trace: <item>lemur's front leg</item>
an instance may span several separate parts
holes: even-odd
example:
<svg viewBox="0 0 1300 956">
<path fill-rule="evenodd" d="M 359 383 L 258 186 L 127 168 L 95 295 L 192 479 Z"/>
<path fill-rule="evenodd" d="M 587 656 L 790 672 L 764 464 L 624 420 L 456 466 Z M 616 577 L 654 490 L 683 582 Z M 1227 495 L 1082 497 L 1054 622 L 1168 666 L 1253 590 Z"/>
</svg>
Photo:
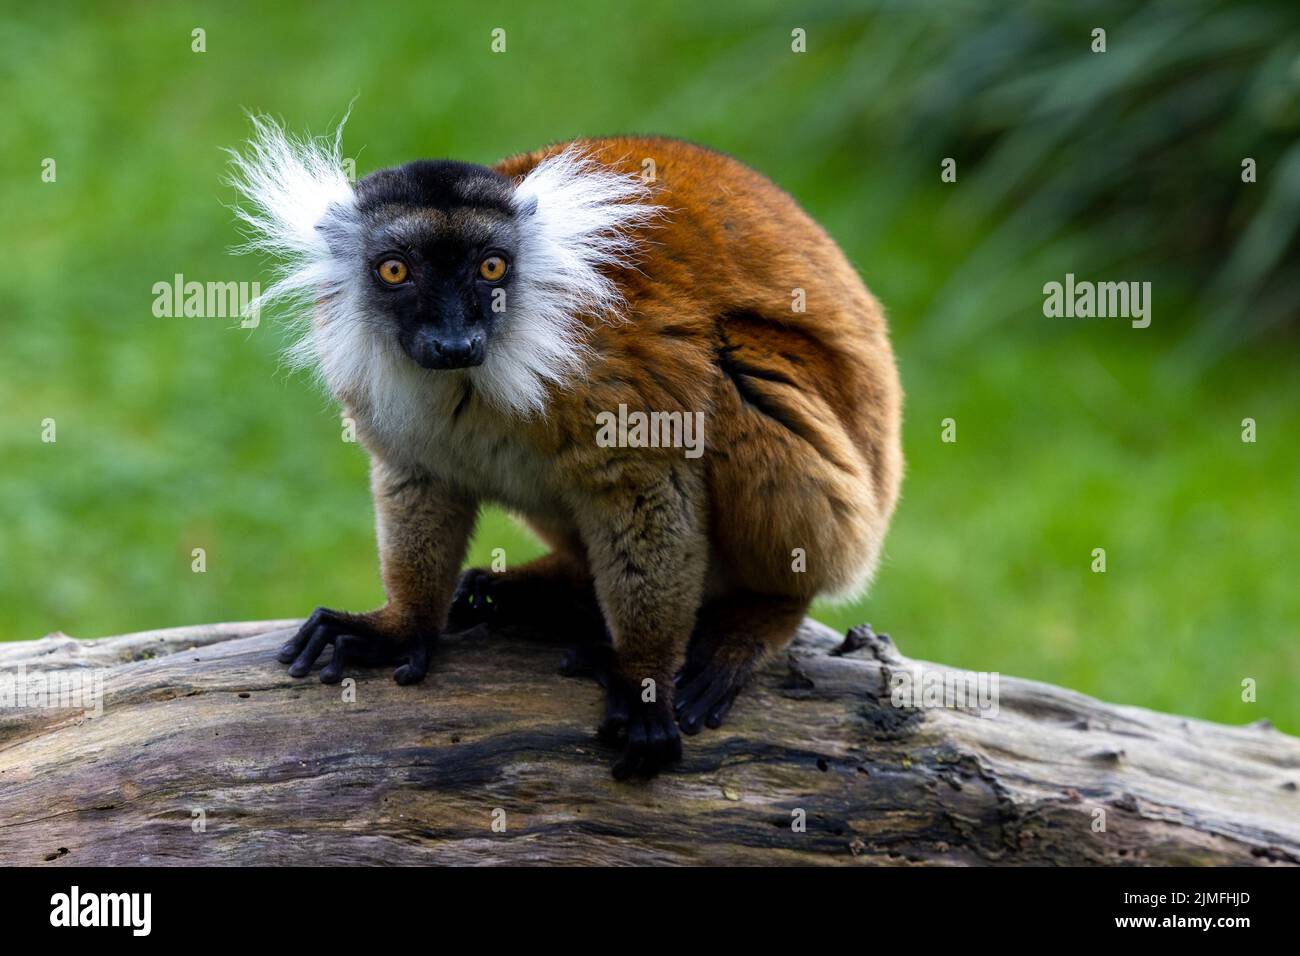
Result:
<svg viewBox="0 0 1300 956">
<path fill-rule="evenodd" d="M 476 520 L 477 503 L 427 473 L 389 467 L 376 460 L 370 472 L 382 572 L 388 602 L 382 608 L 359 614 L 318 608 L 278 655 L 293 677 L 306 676 L 326 645 L 333 645 L 333 655 L 321 671 L 321 680 L 329 684 L 341 680 L 345 665 L 370 666 L 401 662 L 393 677 L 400 684 L 418 683 L 426 675 L 431 647 L 445 626 L 452 595 Z"/>
<path fill-rule="evenodd" d="M 702 593 L 707 555 L 707 540 L 702 491 L 697 477 L 676 462 L 664 467 L 661 459 L 657 471 L 641 470 L 641 474 L 622 474 L 618 482 L 585 500 L 577 512 L 594 579 L 597 597 L 614 642 L 617 672 L 609 682 L 607 712 L 599 734 L 606 742 L 622 745 L 622 754 L 612 768 L 615 778 L 649 777 L 681 758 L 681 743 L 674 715 L 672 697 L 675 675 L 683 662 Z"/>
</svg>

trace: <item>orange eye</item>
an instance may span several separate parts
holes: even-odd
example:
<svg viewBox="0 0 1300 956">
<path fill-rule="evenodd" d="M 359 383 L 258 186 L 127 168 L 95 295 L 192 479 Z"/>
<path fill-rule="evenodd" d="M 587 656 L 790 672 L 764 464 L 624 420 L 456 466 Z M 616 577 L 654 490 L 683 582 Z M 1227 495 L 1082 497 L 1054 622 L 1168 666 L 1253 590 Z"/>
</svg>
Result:
<svg viewBox="0 0 1300 956">
<path fill-rule="evenodd" d="M 506 274 L 507 264 L 503 257 L 496 255 L 487 256 L 479 265 L 479 274 L 485 280 L 492 282 L 499 281 Z"/>
<path fill-rule="evenodd" d="M 388 259 L 381 263 L 378 270 L 379 276 L 384 282 L 394 285 L 404 282 L 408 275 L 408 267 L 404 262 L 398 259 Z"/>
</svg>

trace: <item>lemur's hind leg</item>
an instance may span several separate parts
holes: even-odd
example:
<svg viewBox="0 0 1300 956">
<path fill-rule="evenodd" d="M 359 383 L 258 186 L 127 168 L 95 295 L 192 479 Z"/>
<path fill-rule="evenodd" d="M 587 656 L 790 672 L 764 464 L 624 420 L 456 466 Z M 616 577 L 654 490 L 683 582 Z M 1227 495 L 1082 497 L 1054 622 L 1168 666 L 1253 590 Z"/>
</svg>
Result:
<svg viewBox="0 0 1300 956">
<path fill-rule="evenodd" d="M 793 636 L 808 607 L 807 599 L 738 592 L 713 598 L 701 608 L 688 650 L 686 662 L 676 679 L 675 712 L 681 732 L 690 735 L 697 733 L 704 726 L 715 728 L 721 725 L 739 693 L 759 666 L 786 645 Z"/>
<path fill-rule="evenodd" d="M 568 645 L 559 670 L 566 676 L 591 677 L 606 688 L 613 665 L 613 643 L 600 611 L 593 584 L 582 558 L 564 550 L 558 550 L 503 573 L 475 567 L 462 573 L 453 601 L 448 631 L 462 631 L 481 623 L 496 627 L 520 627 L 544 642 Z"/>
<path fill-rule="evenodd" d="M 554 551 L 515 568 L 497 572 L 487 568 L 469 568 L 462 573 L 454 593 L 449 621 L 449 630 L 464 630 L 481 623 L 488 623 L 494 626 L 522 626 L 559 637 L 575 625 L 575 611 L 583 612 L 595 606 L 594 587 L 581 559 L 565 551 Z"/>
</svg>

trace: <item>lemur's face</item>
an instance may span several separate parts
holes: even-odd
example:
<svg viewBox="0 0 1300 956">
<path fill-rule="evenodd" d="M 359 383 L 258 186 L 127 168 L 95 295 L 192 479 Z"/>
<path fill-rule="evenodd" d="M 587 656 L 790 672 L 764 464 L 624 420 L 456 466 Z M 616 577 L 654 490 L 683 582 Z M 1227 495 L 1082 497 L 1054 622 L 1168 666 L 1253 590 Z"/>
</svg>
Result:
<svg viewBox="0 0 1300 956">
<path fill-rule="evenodd" d="M 420 161 L 370 174 L 357 185 L 357 207 L 361 224 L 363 282 L 372 313 L 390 321 L 396 340 L 409 358 L 426 369 L 456 369 L 482 365 L 499 316 L 506 315 L 519 239 L 514 190 L 509 180 L 484 167 L 448 161 Z"/>
</svg>

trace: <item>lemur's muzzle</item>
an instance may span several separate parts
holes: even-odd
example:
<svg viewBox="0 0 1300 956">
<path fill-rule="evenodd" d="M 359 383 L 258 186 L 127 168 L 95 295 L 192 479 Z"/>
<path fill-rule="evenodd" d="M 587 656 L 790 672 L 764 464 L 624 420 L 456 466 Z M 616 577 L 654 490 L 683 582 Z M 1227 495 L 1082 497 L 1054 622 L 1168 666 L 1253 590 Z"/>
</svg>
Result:
<svg viewBox="0 0 1300 956">
<path fill-rule="evenodd" d="M 485 357 L 484 334 L 480 331 L 464 334 L 448 333 L 432 328 L 425 328 L 417 332 L 408 351 L 412 359 L 426 369 L 456 369 L 481 365 Z"/>
</svg>

